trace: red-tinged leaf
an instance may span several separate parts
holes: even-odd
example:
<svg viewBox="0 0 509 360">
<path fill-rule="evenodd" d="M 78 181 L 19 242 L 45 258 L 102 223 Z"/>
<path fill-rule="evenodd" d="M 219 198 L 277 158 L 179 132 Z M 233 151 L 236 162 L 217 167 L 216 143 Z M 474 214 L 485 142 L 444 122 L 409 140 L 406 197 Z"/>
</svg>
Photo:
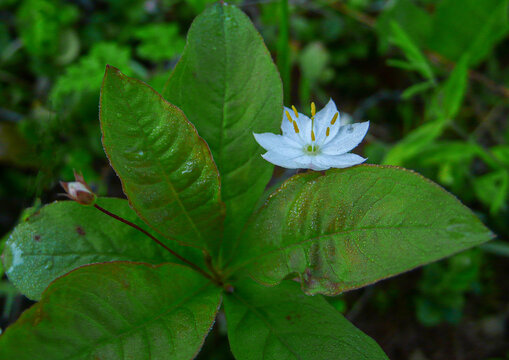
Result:
<svg viewBox="0 0 509 360">
<path fill-rule="evenodd" d="M 43 294 L 41 301 L 22 314 L 19 320 L 5 331 L 0 337 L 0 359 L 33 360 L 48 360 L 97 359 L 110 360 L 141 359 L 174 359 L 189 360 L 196 355 L 211 327 L 220 303 L 221 290 L 210 283 L 203 277 L 189 268 L 174 264 L 156 266 L 137 263 L 115 262 L 82 267 L 53 282 Z"/>
<path fill-rule="evenodd" d="M 310 294 L 321 293 L 331 295 L 361 287 L 478 245 L 491 239 L 492 233 L 478 220 L 474 214 L 453 196 L 434 183 L 413 172 L 401 168 L 361 165 L 352 168 L 326 171 L 325 175 L 314 172 L 295 176 L 281 186 L 251 220 L 244 234 L 233 267 L 239 270 L 238 276 L 245 274 L 264 284 L 275 285 L 291 274 L 296 273 L 301 278 L 304 290 Z"/>
</svg>

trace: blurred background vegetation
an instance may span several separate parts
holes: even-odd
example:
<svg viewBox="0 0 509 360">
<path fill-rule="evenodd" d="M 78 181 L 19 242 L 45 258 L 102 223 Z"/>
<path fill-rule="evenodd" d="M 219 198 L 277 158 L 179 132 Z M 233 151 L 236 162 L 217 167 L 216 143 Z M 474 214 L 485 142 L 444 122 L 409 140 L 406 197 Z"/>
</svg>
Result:
<svg viewBox="0 0 509 360">
<path fill-rule="evenodd" d="M 355 121 L 371 120 L 369 133 L 360 152 L 368 157 L 368 163 L 397 165 L 413 169 L 441 184 L 467 205 L 498 235 L 496 241 L 390 280 L 330 300 L 335 307 L 380 343 L 391 359 L 423 360 L 428 359 L 509 359 L 509 142 L 509 47 L 508 0 L 346 0 L 342 1 L 268 0 L 232 0 L 248 14 L 261 33 L 278 66 L 285 88 L 285 105 L 306 109 L 313 100 L 320 107 L 333 97 L 345 117 Z M 6 239 L 10 230 L 24 216 L 23 209 L 59 199 L 58 179 L 72 180 L 72 169 L 81 170 L 100 195 L 123 196 L 118 182 L 108 163 L 101 146 L 98 113 L 99 90 L 106 63 L 161 90 L 185 45 L 185 34 L 194 17 L 213 1 L 205 0 L 0 0 L 0 238 Z M 0 282 L 0 324 L 2 328 L 13 322 L 29 304 L 4 278 Z M 225 325 L 221 316 L 199 359 L 231 359 L 224 335 Z M 288 176 L 282 169 L 276 169 L 275 177 Z"/>
</svg>

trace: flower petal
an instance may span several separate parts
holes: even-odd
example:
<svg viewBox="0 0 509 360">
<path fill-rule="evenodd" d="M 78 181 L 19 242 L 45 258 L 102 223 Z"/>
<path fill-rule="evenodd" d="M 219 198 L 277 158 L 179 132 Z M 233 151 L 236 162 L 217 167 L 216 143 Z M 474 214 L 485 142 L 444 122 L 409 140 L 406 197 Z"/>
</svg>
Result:
<svg viewBox="0 0 509 360">
<path fill-rule="evenodd" d="M 259 134 L 253 133 L 255 139 L 265 150 L 269 151 L 273 151 L 278 153 L 284 156 L 291 157 L 296 157 L 302 155 L 303 151 L 302 146 L 291 139 L 284 136 L 267 133 Z"/>
<path fill-rule="evenodd" d="M 295 157 L 288 157 L 274 151 L 270 151 L 265 154 L 261 155 L 264 159 L 274 164 L 284 168 L 293 169 L 309 169 L 317 171 L 325 170 L 331 167 L 329 166 L 323 166 L 322 164 L 316 163 L 317 156 L 302 155 Z"/>
<path fill-rule="evenodd" d="M 323 122 L 327 123 L 330 122 L 335 113 L 338 112 L 337 108 L 333 100 L 331 98 L 324 108 L 317 112 L 315 116 L 315 121 L 319 122 Z"/>
<path fill-rule="evenodd" d="M 330 168 L 330 166 L 317 162 L 317 159 L 321 156 L 317 155 L 305 155 L 295 159 L 295 160 L 300 166 L 298 167 L 305 169 L 310 169 L 316 171 L 321 171 Z"/>
<path fill-rule="evenodd" d="M 366 134 L 368 130 L 369 126 L 369 121 L 367 122 L 358 123 L 347 125 L 341 126 L 339 130 L 335 136 L 331 140 L 326 142 L 321 148 L 322 153 L 326 155 L 338 155 L 346 153 L 350 151 L 358 145 L 362 141 Z"/>
<path fill-rule="evenodd" d="M 316 142 L 319 146 L 323 144 L 327 138 L 333 137 L 337 132 L 340 125 L 340 119 L 338 118 L 335 123 L 335 125 L 331 125 L 331 121 L 336 113 L 338 112 L 337 108 L 333 100 L 331 98 L 326 106 L 315 115 L 315 124 Z M 329 137 L 326 136 L 326 132 L 328 127 L 330 128 L 329 133 Z"/>
<path fill-rule="evenodd" d="M 344 168 L 349 167 L 363 163 L 366 159 L 358 155 L 350 153 L 339 155 L 320 155 L 316 156 L 315 164 L 319 167 L 323 168 L 320 170 L 325 170 L 329 168 Z"/>
<path fill-rule="evenodd" d="M 294 160 L 298 157 L 290 157 L 286 156 L 274 151 L 268 151 L 267 153 L 263 154 L 262 155 L 263 158 L 273 164 L 282 167 L 290 169 L 296 169 L 301 168 L 301 165 Z"/>
<path fill-rule="evenodd" d="M 292 109 L 285 107 L 284 110 L 281 128 L 283 135 L 303 145 L 308 144 L 311 139 L 311 119 L 302 113 L 298 113 L 298 117 L 296 117 Z M 299 133 L 296 133 L 293 123 L 290 122 L 286 114 L 286 113 L 290 114 L 292 121 L 295 121 L 299 130 Z"/>
</svg>

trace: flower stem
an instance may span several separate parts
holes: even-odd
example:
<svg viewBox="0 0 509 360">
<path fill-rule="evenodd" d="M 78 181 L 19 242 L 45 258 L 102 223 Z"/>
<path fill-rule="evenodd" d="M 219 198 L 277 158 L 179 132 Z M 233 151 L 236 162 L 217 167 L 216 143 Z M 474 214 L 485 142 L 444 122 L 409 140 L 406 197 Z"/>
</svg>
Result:
<svg viewBox="0 0 509 360">
<path fill-rule="evenodd" d="M 218 279 L 213 278 L 212 276 L 203 270 L 198 266 L 177 253 L 168 247 L 159 240 L 145 230 L 133 223 L 119 216 L 114 214 L 98 205 L 94 203 L 94 207 L 102 212 L 107 215 L 123 223 L 128 225 L 141 232 L 157 243 L 174 256 L 191 267 L 191 268 L 207 278 L 217 283 Z"/>
<path fill-rule="evenodd" d="M 215 268 L 212 262 L 212 258 L 209 253 L 205 252 L 204 251 L 204 255 L 205 263 L 207 267 L 212 273 L 213 277 L 217 280 L 218 284 L 223 285 L 223 282 L 222 277 L 220 274 Z"/>
</svg>

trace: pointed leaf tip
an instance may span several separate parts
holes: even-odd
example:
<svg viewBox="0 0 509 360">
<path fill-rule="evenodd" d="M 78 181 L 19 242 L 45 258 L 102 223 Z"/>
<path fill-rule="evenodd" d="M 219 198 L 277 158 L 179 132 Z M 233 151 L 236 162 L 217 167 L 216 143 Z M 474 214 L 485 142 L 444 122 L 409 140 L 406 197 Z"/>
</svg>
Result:
<svg viewBox="0 0 509 360">
<path fill-rule="evenodd" d="M 181 108 L 209 145 L 221 175 L 222 189 L 222 197 L 226 204 L 227 213 L 225 221 L 225 238 L 235 240 L 265 188 L 272 174 L 273 166 L 261 158 L 262 149 L 258 146 L 251 133 L 275 132 L 278 128 L 278 123 L 282 116 L 283 100 L 282 84 L 276 67 L 260 35 L 246 14 L 234 6 L 219 2 L 208 8 L 194 20 L 188 33 L 185 51 L 167 82 L 163 95 L 167 100 Z M 232 245 L 225 243 L 224 248 L 229 249 Z"/>
</svg>

